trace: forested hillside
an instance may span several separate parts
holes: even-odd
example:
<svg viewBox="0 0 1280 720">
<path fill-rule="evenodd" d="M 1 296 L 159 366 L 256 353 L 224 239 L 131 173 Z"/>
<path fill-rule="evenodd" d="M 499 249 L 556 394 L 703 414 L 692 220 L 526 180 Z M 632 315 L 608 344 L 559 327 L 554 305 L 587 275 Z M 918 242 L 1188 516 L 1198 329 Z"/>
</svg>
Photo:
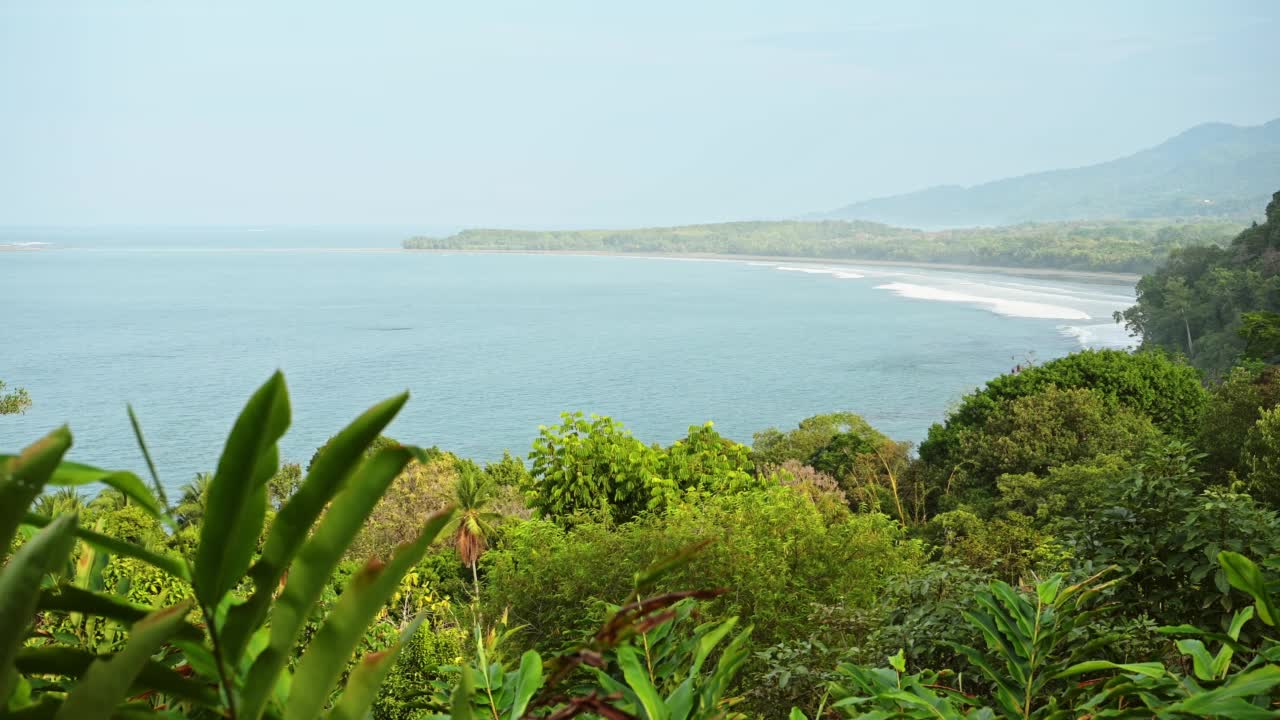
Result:
<svg viewBox="0 0 1280 720">
<path fill-rule="evenodd" d="M 1112 161 L 1085 167 L 1049 171 L 967 187 L 942 186 L 911 193 L 855 203 L 823 215 L 831 219 L 867 220 L 916 227 L 998 225 L 1022 222 L 1112 218 L 1213 217 L 1246 220 L 1253 217 L 1280 182 L 1280 118 L 1257 127 L 1240 127 L 1219 123 L 1199 125 L 1155 147 Z"/>
<path fill-rule="evenodd" d="M 630 253 L 698 253 L 835 259 L 949 263 L 1088 271 L 1145 272 L 1157 267 L 1175 248 L 1225 243 L 1239 229 L 1239 223 L 1216 220 L 1189 222 L 1169 221 L 1091 222 L 1028 224 L 1006 227 L 928 232 L 857 221 L 761 221 L 622 230 L 539 231 L 471 229 L 443 238 L 417 237 L 406 240 L 403 247 L 413 249 L 499 250 L 512 251 L 584 251 Z"/>
<path fill-rule="evenodd" d="M 167 498 L 134 421 L 147 472 L 105 471 L 65 461 L 73 437 L 64 427 L 0 462 L 0 546 L 8 557 L 0 574 L 0 714 L 10 717 L 491 719 L 599 717 L 614 720 L 669 718 L 1271 718 L 1280 713 L 1280 380 L 1274 368 L 1250 363 L 1206 388 L 1197 370 L 1162 352 L 1081 352 L 995 379 L 964 398 L 915 453 L 848 411 L 811 417 L 792 427 L 762 429 L 749 446 L 721 436 L 709 422 L 666 444 L 634 437 L 616 420 L 570 412 L 540 428 L 525 461 L 510 455 L 486 464 L 382 436 L 408 395 L 381 401 L 331 438 L 306 464 L 281 464 L 277 443 L 292 421 L 284 377 L 277 373 L 252 396 L 232 429 L 216 469 Z"/>
<path fill-rule="evenodd" d="M 1280 191 L 1266 204 L 1266 221 L 1242 232 L 1226 247 L 1207 246 L 1178 249 L 1161 268 L 1141 279 L 1137 286 L 1137 305 L 1122 314 L 1127 325 L 1142 341 L 1144 347 L 1163 348 L 1185 354 L 1196 366 L 1219 376 L 1243 355 L 1272 361 L 1280 351 L 1280 264 Z"/>
</svg>

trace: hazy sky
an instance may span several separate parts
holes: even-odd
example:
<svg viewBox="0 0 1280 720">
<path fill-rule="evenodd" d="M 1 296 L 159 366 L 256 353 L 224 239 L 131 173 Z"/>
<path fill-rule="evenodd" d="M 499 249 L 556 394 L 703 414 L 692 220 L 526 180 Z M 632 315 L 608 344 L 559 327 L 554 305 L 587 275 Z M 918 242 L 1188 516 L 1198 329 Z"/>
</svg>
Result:
<svg viewBox="0 0 1280 720">
<path fill-rule="evenodd" d="M 939 183 L 967 184 L 1024 172 L 1097 162 L 1147 147 L 1202 121 L 1257 124 L 1280 115 L 1280 2 L 932 2 L 551 2 L 239 2 L 0 0 L 0 224 L 214 224 L 632 225 L 789 216 Z"/>
</svg>

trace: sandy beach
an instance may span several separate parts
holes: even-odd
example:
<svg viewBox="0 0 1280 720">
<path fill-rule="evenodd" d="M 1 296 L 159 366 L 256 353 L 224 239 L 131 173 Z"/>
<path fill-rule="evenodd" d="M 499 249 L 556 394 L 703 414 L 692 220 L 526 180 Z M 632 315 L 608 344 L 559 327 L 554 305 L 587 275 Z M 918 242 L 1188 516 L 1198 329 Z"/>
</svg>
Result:
<svg viewBox="0 0 1280 720">
<path fill-rule="evenodd" d="M 1138 274 L 1095 271 L 1083 271 L 1042 268 L 1030 268 L 943 263 L 795 256 L 744 255 L 707 253 L 660 253 L 592 251 L 588 250 L 521 250 L 469 249 L 405 249 L 406 252 L 420 252 L 442 254 L 499 254 L 534 255 L 601 256 L 670 259 L 689 259 L 750 262 L 767 262 L 856 266 L 860 265 L 902 267 L 916 267 L 973 272 L 986 272 L 1024 276 L 1074 278 L 1125 284 L 1136 283 L 1142 276 Z"/>
</svg>

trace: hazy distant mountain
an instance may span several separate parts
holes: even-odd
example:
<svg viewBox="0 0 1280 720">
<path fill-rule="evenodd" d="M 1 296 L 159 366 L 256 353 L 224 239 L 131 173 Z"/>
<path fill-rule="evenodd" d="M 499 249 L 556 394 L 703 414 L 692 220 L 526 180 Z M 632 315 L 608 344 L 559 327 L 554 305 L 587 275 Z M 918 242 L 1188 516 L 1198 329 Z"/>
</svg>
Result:
<svg viewBox="0 0 1280 720">
<path fill-rule="evenodd" d="M 939 186 L 916 192 L 858 202 L 819 216 L 830 219 L 854 219 L 917 227 L 999 225 L 1030 221 L 1174 217 L 1216 217 L 1246 219 L 1258 216 L 1273 192 L 1280 189 L 1280 118 L 1256 127 L 1241 127 L 1217 122 L 1197 126 L 1157 146 L 1120 159 L 1085 167 L 1049 171 L 991 182 L 971 187 Z"/>
</svg>

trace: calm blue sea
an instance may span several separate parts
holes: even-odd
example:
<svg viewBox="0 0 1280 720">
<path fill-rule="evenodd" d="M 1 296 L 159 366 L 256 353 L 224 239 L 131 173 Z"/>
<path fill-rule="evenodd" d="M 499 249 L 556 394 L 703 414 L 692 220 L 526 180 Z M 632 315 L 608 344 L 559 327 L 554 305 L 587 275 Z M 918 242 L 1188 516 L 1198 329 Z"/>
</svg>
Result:
<svg viewBox="0 0 1280 720">
<path fill-rule="evenodd" d="M 282 447 L 284 458 L 305 463 L 317 445 L 372 403 L 407 388 L 413 398 L 388 432 L 404 442 L 440 446 L 480 460 L 494 459 L 505 449 L 524 455 L 541 424 L 555 423 L 561 411 L 576 409 L 615 416 L 645 441 L 668 443 L 692 425 L 712 419 L 720 431 L 741 441 L 767 426 L 789 426 L 814 413 L 852 409 L 895 438 L 918 441 L 962 394 L 1028 357 L 1044 361 L 1090 345 L 1123 345 L 1128 341 L 1110 320 L 1111 312 L 1133 303 L 1131 286 L 901 267 L 525 255 L 437 254 L 391 250 L 407 233 L 401 230 L 37 231 L 0 231 L 0 243 L 46 242 L 39 251 L 0 252 L 0 380 L 29 389 L 35 405 L 26 415 L 0 417 L 0 451 L 15 451 L 62 422 L 69 422 L 77 440 L 71 458 L 113 468 L 144 469 L 127 421 L 125 403 L 134 404 L 165 484 L 177 487 L 198 471 L 213 469 L 230 424 L 247 396 L 278 367 L 286 371 L 295 419 Z"/>
</svg>

